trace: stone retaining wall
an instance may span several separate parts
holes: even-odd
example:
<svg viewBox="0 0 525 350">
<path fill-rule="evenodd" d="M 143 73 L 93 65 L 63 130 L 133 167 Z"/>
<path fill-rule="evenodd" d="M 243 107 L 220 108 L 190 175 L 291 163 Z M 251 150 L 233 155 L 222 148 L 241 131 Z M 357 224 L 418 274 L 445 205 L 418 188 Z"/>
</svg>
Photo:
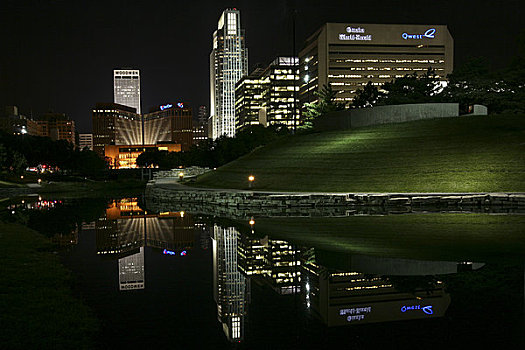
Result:
<svg viewBox="0 0 525 350">
<path fill-rule="evenodd" d="M 168 170 L 164 170 L 158 171 L 154 173 L 154 179 L 163 178 L 179 178 L 179 174 L 182 173 L 185 178 L 198 176 L 211 170 L 209 168 L 193 167 L 189 167 L 187 168 L 179 168 Z"/>
<path fill-rule="evenodd" d="M 339 130 L 343 130 L 360 127 L 384 124 L 389 124 L 428 119 L 455 117 L 459 116 L 459 103 L 422 103 L 420 104 L 412 104 L 394 105 L 378 106 L 369 108 L 349 109 L 341 111 L 333 112 L 319 118 L 314 121 L 314 128 L 320 131 Z M 481 105 L 475 105 L 478 106 L 476 110 L 477 114 L 482 114 Z"/>
<path fill-rule="evenodd" d="M 149 184 L 146 189 L 146 201 L 148 209 L 157 211 L 173 211 L 184 210 L 202 213 L 212 213 L 223 214 L 231 216 L 238 212 L 242 212 L 241 216 L 249 215 L 268 216 L 313 216 L 335 216 L 346 215 L 350 212 L 361 213 L 400 213 L 434 211 L 453 211 L 507 213 L 525 213 L 525 194 L 492 193 L 468 194 L 359 194 L 352 193 L 344 194 L 304 194 L 251 192 L 247 191 L 179 190 L 162 188 Z"/>
</svg>

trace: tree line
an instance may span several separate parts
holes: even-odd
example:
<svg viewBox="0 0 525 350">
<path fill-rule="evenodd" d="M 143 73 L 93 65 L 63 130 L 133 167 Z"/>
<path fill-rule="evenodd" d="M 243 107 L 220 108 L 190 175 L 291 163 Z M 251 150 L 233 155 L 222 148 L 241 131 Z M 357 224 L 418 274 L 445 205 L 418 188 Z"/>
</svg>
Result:
<svg viewBox="0 0 525 350">
<path fill-rule="evenodd" d="M 267 144 L 283 136 L 290 134 L 290 132 L 284 125 L 273 125 L 266 127 L 259 125 L 252 125 L 236 133 L 235 137 L 230 137 L 222 136 L 215 140 L 208 140 L 192 147 L 189 151 L 179 152 L 173 152 L 153 150 L 142 153 L 136 160 L 137 165 L 142 167 L 155 166 L 164 169 L 170 169 L 182 166 L 196 166 L 213 168 L 221 166 L 251 152 L 256 148 Z"/>
<path fill-rule="evenodd" d="M 483 58 L 472 59 L 458 68 L 451 74 L 447 78 L 446 84 L 442 84 L 437 74 L 430 68 L 423 75 L 411 74 L 386 83 L 379 87 L 370 82 L 357 92 L 351 106 L 353 108 L 361 108 L 379 105 L 386 105 L 416 103 L 443 102 L 459 102 L 462 112 L 466 112 L 466 107 L 475 104 L 485 105 L 491 113 L 525 113 L 525 56 L 519 59 L 514 59 L 508 67 L 491 73 L 488 61 Z"/>
<path fill-rule="evenodd" d="M 0 166 L 3 173 L 23 174 L 27 167 L 36 167 L 40 165 L 44 165 L 52 167 L 58 167 L 61 171 L 72 175 L 89 176 L 99 175 L 107 169 L 107 163 L 94 152 L 87 149 L 81 150 L 73 146 L 70 142 L 63 140 L 59 140 L 55 141 L 47 137 L 43 137 L 28 135 L 14 135 L 0 131 Z"/>
</svg>

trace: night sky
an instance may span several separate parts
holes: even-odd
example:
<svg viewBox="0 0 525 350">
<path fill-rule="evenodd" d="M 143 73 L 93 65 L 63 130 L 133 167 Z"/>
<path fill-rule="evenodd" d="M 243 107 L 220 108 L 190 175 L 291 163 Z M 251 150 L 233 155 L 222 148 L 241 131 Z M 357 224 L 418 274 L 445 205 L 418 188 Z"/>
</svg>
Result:
<svg viewBox="0 0 525 350">
<path fill-rule="evenodd" d="M 202 104 L 209 106 L 209 58 L 212 35 L 222 10 L 233 6 L 241 11 L 241 27 L 245 28 L 250 70 L 257 63 L 267 64 L 278 55 L 292 55 L 292 34 L 291 8 L 296 2 L 297 16 L 297 50 L 302 47 L 304 40 L 325 22 L 419 24 L 446 24 L 455 41 L 455 67 L 471 57 L 486 56 L 495 69 L 505 66 L 516 52 L 515 45 L 517 36 L 525 27 L 523 23 L 524 1 L 450 0 L 438 1 L 332 1 L 328 0 L 274 1 L 241 0 L 236 2 L 224 1 L 193 1 L 163 0 L 136 2 L 128 1 L 17 1 L 3 0 L 0 6 L 0 106 L 18 105 L 23 114 L 37 116 L 48 110 L 65 113 L 76 121 L 78 132 L 91 132 L 91 110 L 96 102 L 113 102 L 113 69 L 128 67 L 141 70 L 142 109 L 147 112 L 151 106 L 180 101 L 188 103 L 195 109 Z"/>
</svg>

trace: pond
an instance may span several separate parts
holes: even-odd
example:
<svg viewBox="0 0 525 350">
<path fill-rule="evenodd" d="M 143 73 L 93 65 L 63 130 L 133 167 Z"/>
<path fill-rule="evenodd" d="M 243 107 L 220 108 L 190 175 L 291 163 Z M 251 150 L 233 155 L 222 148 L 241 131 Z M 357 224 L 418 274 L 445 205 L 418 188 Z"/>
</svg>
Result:
<svg viewBox="0 0 525 350">
<path fill-rule="evenodd" d="M 392 348 L 448 348 L 480 346 L 504 346 L 515 349 L 523 345 L 525 244 L 524 215 L 436 213 L 413 215 L 347 215 L 343 217 L 303 216 L 286 217 L 216 216 L 211 213 L 187 212 L 181 209 L 160 211 L 139 198 L 57 200 L 34 197 L 10 205 L 9 210 L 22 218 L 27 225 L 50 237 L 61 249 L 62 260 L 74 273 L 76 295 L 92 308 L 102 324 L 99 342 L 105 348 L 276 348 L 334 348 L 339 347 L 363 349 Z"/>
</svg>

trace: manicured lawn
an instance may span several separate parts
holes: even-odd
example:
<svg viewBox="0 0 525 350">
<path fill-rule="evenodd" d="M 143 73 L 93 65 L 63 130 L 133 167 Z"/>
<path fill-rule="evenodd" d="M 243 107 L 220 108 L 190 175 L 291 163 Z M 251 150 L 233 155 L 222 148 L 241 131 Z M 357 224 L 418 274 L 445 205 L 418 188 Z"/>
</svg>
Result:
<svg viewBox="0 0 525 350">
<path fill-rule="evenodd" d="M 143 194 L 146 182 L 133 179 L 128 179 L 126 180 L 94 181 L 74 182 L 59 182 L 43 183 L 41 188 L 35 191 L 40 194 L 47 195 L 52 195 L 57 198 L 82 198 L 91 197 L 95 198 L 106 197 L 130 196 L 132 194 L 135 196 Z"/>
<path fill-rule="evenodd" d="M 21 225 L 0 223 L 0 265 L 2 269 L 0 276 L 0 309 L 2 314 L 0 324 L 0 348 L 5 349 L 91 349 L 95 347 L 94 338 L 99 327 L 98 322 L 88 308 L 71 295 L 69 271 L 60 263 L 57 255 L 53 253 L 53 247 L 49 241 L 41 235 Z"/>
<path fill-rule="evenodd" d="M 521 215 L 455 214 L 414 214 L 410 215 L 367 216 L 354 216 L 335 218 L 256 218 L 254 227 L 256 235 L 267 235 L 271 238 L 287 240 L 296 244 L 323 250 L 352 254 L 359 254 L 412 259 L 447 261 L 467 261 L 486 262 L 508 259 L 525 262 L 525 216 Z"/>
<path fill-rule="evenodd" d="M 351 192 L 470 192 L 525 191 L 525 115 L 501 115 L 497 116 L 482 116 L 439 119 L 369 127 L 343 131 L 316 133 L 285 138 L 266 146 L 197 179 L 194 186 L 248 189 L 248 175 L 253 174 L 256 179 L 252 188 L 256 190 Z"/>
</svg>

